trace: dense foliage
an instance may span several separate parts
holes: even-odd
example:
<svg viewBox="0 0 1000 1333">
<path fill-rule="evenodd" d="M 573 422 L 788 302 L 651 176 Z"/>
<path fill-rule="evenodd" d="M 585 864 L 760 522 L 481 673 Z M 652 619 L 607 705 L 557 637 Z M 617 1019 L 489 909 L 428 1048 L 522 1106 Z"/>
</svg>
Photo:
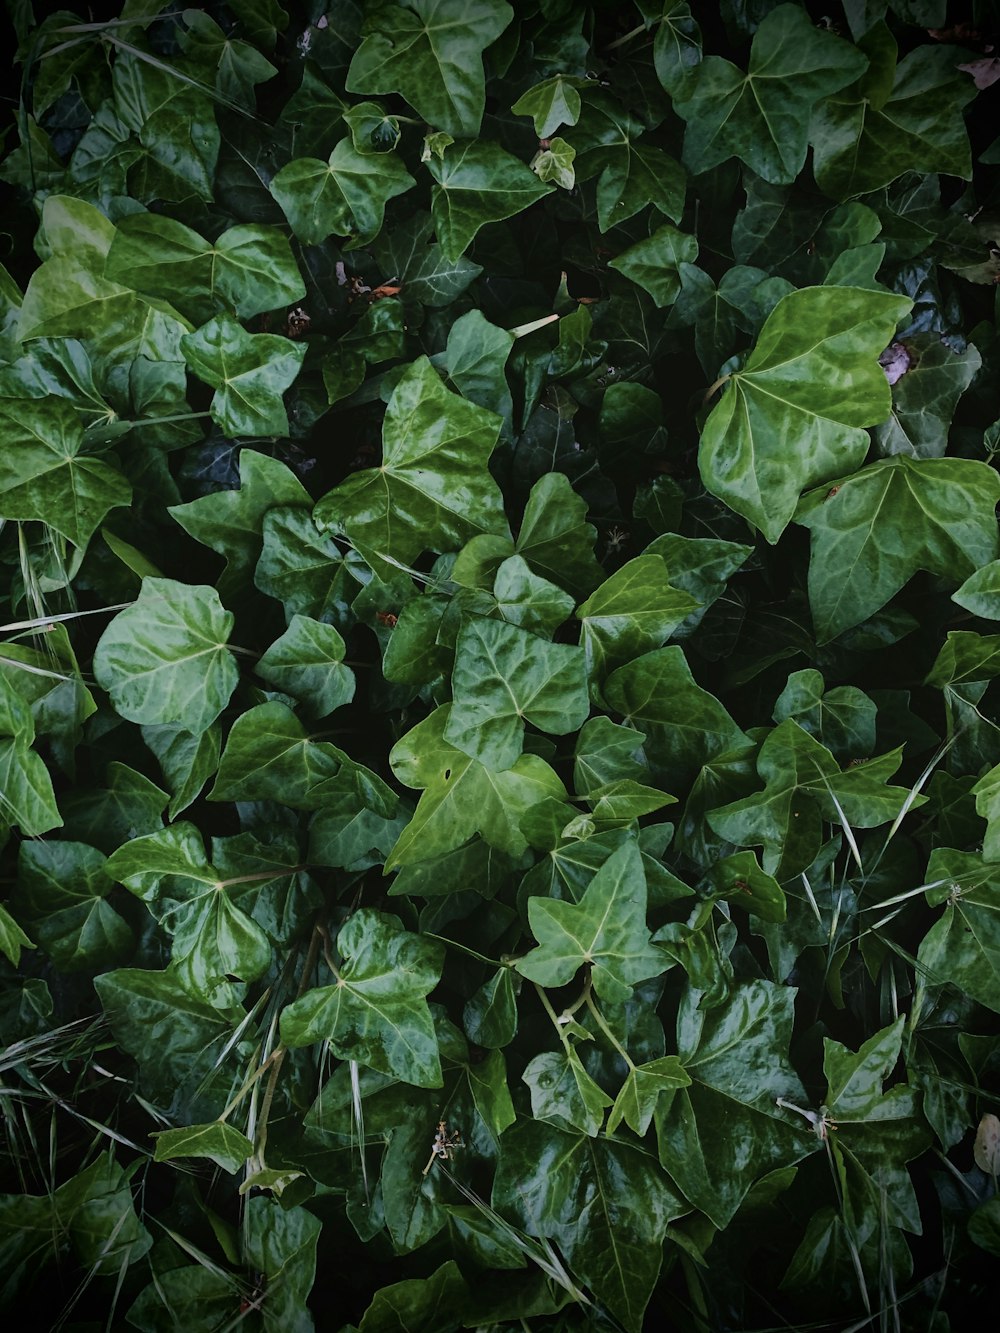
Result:
<svg viewBox="0 0 1000 1333">
<path fill-rule="evenodd" d="M 0 666 L 4 887 L 0 904 L 3 1167 L 0 1248 L 3 1299 L 35 1328 L 174 1330 L 607 1330 L 873 1326 L 939 1332 L 990 1324 L 1000 1243 L 1000 609 L 997 15 L 987 0 L 844 0 L 829 12 L 802 4 L 506 0 L 230 0 L 198 11 L 128 0 L 120 11 L 37 13 L 16 0 L 21 94 L 4 154 L 8 269 L 0 277 L 0 543 L 6 616 Z"/>
</svg>

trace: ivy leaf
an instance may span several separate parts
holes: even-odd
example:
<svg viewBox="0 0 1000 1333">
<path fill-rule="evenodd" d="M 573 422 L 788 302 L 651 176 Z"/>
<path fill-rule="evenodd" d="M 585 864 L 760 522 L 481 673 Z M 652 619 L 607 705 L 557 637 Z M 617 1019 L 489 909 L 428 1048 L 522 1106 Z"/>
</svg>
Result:
<svg viewBox="0 0 1000 1333">
<path fill-rule="evenodd" d="M 812 287 L 789 293 L 772 310 L 743 369 L 731 375 L 703 430 L 698 463 L 707 489 L 760 528 L 773 544 L 791 520 L 801 491 L 861 466 L 870 444 L 865 428 L 886 419 L 891 409 L 891 391 L 877 359 L 910 306 L 904 297 L 840 287 Z M 786 442 L 796 440 L 794 451 Z"/>
<path fill-rule="evenodd" d="M 565 735 L 581 726 L 590 711 L 584 654 L 578 646 L 547 643 L 513 625 L 477 617 L 468 619 L 459 632 L 452 680 L 453 702 L 444 739 L 497 773 L 513 766 L 522 751 L 525 721 L 550 734 Z"/>
<path fill-rule="evenodd" d="M 963 459 L 912 459 L 900 457 L 875 462 L 839 482 L 831 492 L 815 492 L 804 498 L 795 520 L 812 531 L 809 572 L 810 605 L 820 643 L 867 619 L 893 596 L 920 568 L 956 583 L 998 557 L 998 544 L 994 511 L 1000 495 L 1000 480 L 994 470 L 980 462 Z"/>
<path fill-rule="evenodd" d="M 116 467 L 84 451 L 85 436 L 75 411 L 66 402 L 52 398 L 42 399 L 0 400 L 0 517 L 42 522 L 83 550 L 110 510 L 131 503 L 132 489 Z"/>
<path fill-rule="evenodd" d="M 695 683 L 682 649 L 675 645 L 644 654 L 614 671 L 605 684 L 603 692 L 609 706 L 623 715 L 626 725 L 638 727 L 648 738 L 647 753 L 657 772 L 663 773 L 668 786 L 680 786 L 685 774 L 692 774 L 710 759 L 726 751 L 750 742 L 718 700 Z"/>
<path fill-rule="evenodd" d="M 260 659 L 257 668 L 258 674 L 278 689 L 304 701 L 314 716 L 324 717 L 351 701 L 355 692 L 355 674 L 343 662 L 346 646 L 342 637 L 334 627 L 294 614 L 285 633 L 270 646 Z"/>
<path fill-rule="evenodd" d="M 946 451 L 950 426 L 959 400 L 981 367 L 983 358 L 971 342 L 963 351 L 954 351 L 940 336 L 921 335 L 902 344 L 909 359 L 909 368 L 893 385 L 893 407 L 889 421 L 877 428 L 875 436 L 882 456 L 903 455 L 915 458 L 941 457 Z"/>
<path fill-rule="evenodd" d="M 145 294 L 170 300 L 187 316 L 200 322 L 214 315 L 222 305 L 242 320 L 299 301 L 307 294 L 286 237 L 275 228 L 251 224 L 238 225 L 225 230 L 212 245 L 178 220 L 144 211 L 120 219 L 105 261 L 104 276 Z"/>
<path fill-rule="evenodd" d="M 409 1333 L 450 1333 L 460 1327 L 468 1304 L 470 1292 L 455 1261 L 449 1259 L 426 1278 L 413 1278 L 384 1287 L 376 1292 L 362 1319 L 357 1333 L 390 1333 L 405 1329 Z"/>
<path fill-rule="evenodd" d="M 322 1227 L 321 1220 L 305 1208 L 285 1206 L 274 1198 L 258 1195 L 247 1200 L 242 1238 L 244 1263 L 250 1271 L 262 1274 L 269 1299 L 261 1305 L 263 1333 L 283 1333 L 287 1330 L 300 1329 L 305 1333 L 312 1321 L 307 1302 L 316 1275 L 316 1253 Z"/>
<path fill-rule="evenodd" d="M 349 137 L 338 142 L 326 163 L 311 157 L 297 158 L 286 164 L 271 180 L 269 190 L 284 212 L 295 235 L 306 245 L 319 245 L 332 233 L 350 238 L 345 248 L 353 249 L 371 242 L 381 231 L 386 203 L 411 188 L 416 183 L 393 153 L 360 153 Z"/>
<path fill-rule="evenodd" d="M 377 261 L 386 280 L 402 287 L 405 300 L 433 308 L 441 308 L 449 305 L 459 297 L 483 270 L 464 255 L 452 260 L 446 259 L 439 244 L 431 243 L 434 228 L 432 218 L 426 213 L 417 213 L 410 220 L 383 231 L 370 248 Z M 449 342 L 458 327 L 469 322 L 485 325 L 486 321 L 478 310 L 468 312 L 452 325 L 449 335 Z M 473 395 L 473 400 L 484 406 L 492 406 Z"/>
<path fill-rule="evenodd" d="M 343 958 L 336 985 L 314 989 L 281 1011 L 281 1039 L 290 1048 L 325 1039 L 339 1059 L 352 1060 L 420 1087 L 441 1087 L 442 1079 L 437 1039 L 425 997 L 437 984 L 443 961 L 441 945 L 405 931 L 396 917 L 365 908 L 355 913 L 338 932 L 337 947 Z"/>
<path fill-rule="evenodd" d="M 184 335 L 181 346 L 187 364 L 197 376 L 216 390 L 210 409 L 213 420 L 228 437 L 271 435 L 284 436 L 288 435 L 288 421 L 281 395 L 298 376 L 305 354 L 305 346 L 277 335 L 247 333 L 228 313 L 215 317 L 192 334 Z"/>
<path fill-rule="evenodd" d="M 894 69 L 896 44 L 881 24 L 883 35 L 876 50 L 866 38 L 878 82 L 868 77 L 818 106 L 809 131 L 814 148 L 814 169 L 818 186 L 832 198 L 842 200 L 877 190 L 909 171 L 940 172 L 971 180 L 972 168 L 969 142 L 962 108 L 977 95 L 974 84 L 961 76 L 952 52 L 942 47 L 922 46 L 910 52 Z"/>
<path fill-rule="evenodd" d="M 297 613 L 335 626 L 345 632 L 353 619 L 349 606 L 357 591 L 357 584 L 350 575 L 340 551 L 331 539 L 319 532 L 308 509 L 280 506 L 265 512 L 262 524 L 262 549 L 254 574 L 254 583 L 259 590 L 282 601 L 288 618 Z"/>
<path fill-rule="evenodd" d="M 907 788 L 884 785 L 901 763 L 901 749 L 841 771 L 831 753 L 792 719 L 778 725 L 763 742 L 757 760 L 757 771 L 767 784 L 763 791 L 708 812 L 708 823 L 718 834 L 738 846 L 759 845 L 764 847 L 763 870 L 783 882 L 807 869 L 819 853 L 822 842 L 822 820 L 863 828 L 876 827 L 895 818 L 905 804 L 921 803 Z"/>
<path fill-rule="evenodd" d="M 553 186 L 542 183 L 529 167 L 492 142 L 463 141 L 449 146 L 441 157 L 432 156 L 426 164 L 436 184 L 432 188 L 431 211 L 437 238 L 447 259 L 456 262 L 483 226 L 520 213 L 552 190 Z"/>
<path fill-rule="evenodd" d="M 100 970 L 119 961 L 130 952 L 135 942 L 131 928 L 106 900 L 114 884 L 105 869 L 105 857 L 97 849 L 80 842 L 48 840 L 22 843 L 19 854 L 17 887 L 12 903 L 21 921 L 31 930 L 38 945 L 48 954 L 59 971 Z"/>
<path fill-rule="evenodd" d="M 219 582 L 220 591 L 236 593 L 241 590 L 260 556 L 262 547 L 262 526 L 265 513 L 274 506 L 309 506 L 312 500 L 290 469 L 277 460 L 245 447 L 239 457 L 240 485 L 238 489 L 216 491 L 183 505 L 171 506 L 168 511 L 184 530 L 197 540 L 225 557 L 226 569 Z"/>
<path fill-rule="evenodd" d="M 535 572 L 578 595 L 589 593 L 602 581 L 603 571 L 594 554 L 596 531 L 586 520 L 588 504 L 573 490 L 569 479 L 562 473 L 550 472 L 539 479 L 531 489 L 514 549 Z"/>
<path fill-rule="evenodd" d="M 661 1093 L 691 1085 L 691 1078 L 676 1055 L 662 1057 L 644 1064 L 631 1067 L 608 1116 L 607 1133 L 612 1134 L 623 1120 L 640 1137 L 645 1135 L 653 1118 Z"/>
<path fill-rule="evenodd" d="M 206 730 L 224 709 L 236 685 L 239 673 L 234 657 L 226 648 L 234 617 L 224 609 L 214 588 L 182 584 L 169 579 L 145 578 L 137 601 L 110 621 L 94 652 L 94 674 L 100 686 L 108 692 L 117 711 L 129 721 L 152 725 L 171 723 L 182 717 L 188 730 L 197 736 Z"/>
<path fill-rule="evenodd" d="M 475 532 L 503 532 L 506 528 L 500 492 L 485 466 L 498 438 L 500 418 L 446 390 L 425 356 L 410 365 L 394 389 L 383 423 L 383 458 L 381 467 L 354 474 L 325 496 L 316 507 L 315 518 L 320 527 L 342 529 L 363 551 L 411 564 L 424 549 L 453 550 Z"/>
<path fill-rule="evenodd" d="M 612 1100 L 587 1073 L 575 1051 L 569 1049 L 561 1052 L 547 1052 L 534 1057 L 526 1067 L 522 1076 L 531 1093 L 532 1116 L 537 1120 L 552 1120 L 562 1128 L 573 1127 L 592 1137 L 597 1136 L 603 1122 L 605 1109 L 612 1104 Z"/>
<path fill-rule="evenodd" d="M 585 84 L 585 80 L 563 74 L 558 74 L 535 85 L 521 96 L 510 108 L 514 115 L 532 116 L 535 135 L 540 139 L 550 138 L 561 125 L 575 125 L 579 118 L 582 104 L 578 89 Z"/>
<path fill-rule="evenodd" d="M 515 555 L 503 561 L 497 570 L 493 591 L 498 614 L 506 621 L 538 636 L 549 639 L 573 611 L 574 598 L 554 584 L 534 574 L 522 557 Z"/>
<path fill-rule="evenodd" d="M 662 226 L 646 238 L 635 243 L 609 262 L 609 267 L 617 270 L 649 292 L 658 308 L 672 305 L 681 291 L 682 282 L 679 270 L 682 263 L 693 264 L 698 254 L 698 243 L 696 238 L 670 226 Z"/>
<path fill-rule="evenodd" d="M 810 668 L 791 673 L 772 713 L 773 720 L 778 723 L 791 718 L 840 758 L 856 759 L 870 754 L 875 747 L 877 708 L 873 700 L 855 686 L 840 686 L 826 691 L 822 673 Z"/>
<path fill-rule="evenodd" d="M 754 981 L 736 986 L 726 1004 L 708 1010 L 698 1009 L 701 993 L 690 988 L 682 998 L 677 1019 L 677 1052 L 692 1084 L 660 1098 L 654 1117 L 662 1164 L 689 1201 L 721 1229 L 727 1226 L 754 1182 L 777 1168 L 794 1163 L 820 1146 L 812 1132 L 789 1123 L 775 1103 L 778 1096 L 795 1102 L 806 1095 L 787 1057 L 793 1017 L 794 990 L 765 981 Z"/>
<path fill-rule="evenodd" d="M 608 578 L 577 610 L 576 615 L 581 622 L 581 644 L 586 654 L 587 670 L 592 680 L 599 680 L 616 667 L 661 646 L 697 604 L 693 596 L 670 585 L 666 564 L 659 555 L 647 554 L 629 561 Z"/>
<path fill-rule="evenodd" d="M 354 52 L 345 86 L 350 93 L 401 94 L 427 123 L 456 137 L 478 135 L 485 105 L 485 83 L 481 53 L 505 31 L 515 14 L 503 0 L 408 0 L 407 6 L 387 5 L 370 14 L 362 43 Z"/>
<path fill-rule="evenodd" d="M 553 1125 L 530 1120 L 519 1122 L 503 1135 L 492 1199 L 494 1209 L 514 1217 L 530 1234 L 555 1239 L 571 1270 L 631 1333 L 639 1333 L 645 1309 L 660 1272 L 664 1239 L 670 1222 L 687 1210 L 649 1154 L 620 1140 L 566 1132 Z"/>
<path fill-rule="evenodd" d="M 656 30 L 653 49 L 654 68 L 662 86 L 676 103 L 687 99 L 694 75 L 702 59 L 702 45 L 701 30 L 685 0 L 664 7 L 660 23 Z"/>
<path fill-rule="evenodd" d="M 712 867 L 710 873 L 712 884 L 718 894 L 764 921 L 778 923 L 784 922 L 788 913 L 785 895 L 777 881 L 761 870 L 754 853 L 744 851 L 724 858 Z"/>
<path fill-rule="evenodd" d="M 317 809 L 331 796 L 353 788 L 353 765 L 345 753 L 329 742 L 313 739 L 287 705 L 275 700 L 254 707 L 241 714 L 230 730 L 215 783 L 207 799 L 215 801 L 276 800 L 293 808 Z"/>
<path fill-rule="evenodd" d="M 538 945 L 515 964 L 522 975 L 546 988 L 567 985 L 582 966 L 589 963 L 597 994 L 612 1003 L 626 1003 L 635 983 L 661 974 L 669 965 L 667 958 L 650 944 L 651 935 L 646 925 L 646 879 L 637 843 L 629 841 L 604 862 L 577 903 L 533 897 L 528 900 L 528 923 Z"/>
<path fill-rule="evenodd" d="M 944 906 L 944 912 L 924 937 L 918 952 L 918 963 L 925 969 L 929 983 L 935 986 L 953 985 L 994 1012 L 1000 1012 L 997 978 L 1000 973 L 1000 920 L 997 910 L 1000 867 L 992 860 L 984 860 L 983 856 L 947 848 L 937 848 L 932 852 L 926 871 L 927 901 L 930 906 Z M 995 804 L 993 789 L 980 782 L 982 793 L 991 795 L 990 812 Z"/>
<path fill-rule="evenodd" d="M 230 1174 L 236 1174 L 251 1155 L 254 1146 L 251 1140 L 226 1122 L 217 1121 L 206 1124 L 188 1126 L 155 1132 L 152 1136 L 155 1140 L 154 1160 L 158 1162 L 187 1157 L 208 1159 Z"/>
<path fill-rule="evenodd" d="M 704 172 L 736 155 L 766 181 L 776 184 L 792 182 L 805 164 L 811 112 L 821 100 L 856 80 L 865 68 L 865 57 L 847 42 L 814 27 L 806 11 L 786 3 L 767 13 L 754 35 L 747 74 L 720 56 L 707 56 L 683 91 L 691 91 L 686 100 L 675 103 L 675 110 L 687 123 L 684 145 L 684 163 L 693 171 Z"/>
<path fill-rule="evenodd" d="M 522 814 L 547 797 L 565 799 L 565 789 L 551 767 L 536 755 L 523 754 L 510 769 L 496 774 L 445 740 L 451 706 L 442 706 L 398 741 L 390 754 L 390 763 L 398 779 L 407 786 L 424 790 L 413 816 L 386 862 L 386 872 L 451 851 L 478 833 L 494 848 L 519 856 L 528 845 L 519 827 Z"/>
</svg>

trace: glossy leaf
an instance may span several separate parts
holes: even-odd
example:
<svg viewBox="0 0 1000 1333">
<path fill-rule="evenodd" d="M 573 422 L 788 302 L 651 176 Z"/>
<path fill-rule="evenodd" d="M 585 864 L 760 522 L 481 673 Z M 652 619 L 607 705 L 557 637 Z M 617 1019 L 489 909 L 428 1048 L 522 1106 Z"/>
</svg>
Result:
<svg viewBox="0 0 1000 1333">
<path fill-rule="evenodd" d="M 993 514 L 1000 492 L 995 474 L 978 461 L 959 459 L 912 460 L 900 457 L 873 463 L 824 492 L 815 492 L 804 499 L 795 519 L 812 531 L 809 583 L 810 603 L 819 638 L 825 641 L 868 618 L 893 596 L 920 568 L 957 583 L 997 556 L 997 535 Z"/>
<path fill-rule="evenodd" d="M 296 158 L 282 167 L 270 183 L 270 191 L 283 210 L 295 235 L 306 245 L 317 245 L 332 234 L 349 237 L 347 249 L 367 244 L 377 236 L 382 227 L 386 203 L 414 186 L 413 179 L 393 154 L 358 152 L 350 138 L 344 138 L 336 145 L 327 162 L 311 157 Z"/>
<path fill-rule="evenodd" d="M 502 220 L 522 211 L 551 191 L 552 187 L 541 182 L 530 169 L 496 144 L 464 141 L 450 146 L 441 158 L 432 156 L 426 164 L 435 182 L 431 197 L 431 209 L 436 236 L 447 259 L 456 261 L 484 225 Z"/>
<path fill-rule="evenodd" d="M 778 184 L 792 181 L 805 163 L 811 111 L 823 99 L 854 81 L 865 68 L 864 57 L 848 43 L 813 27 L 804 11 L 788 3 L 768 12 L 754 35 L 747 74 L 719 56 L 706 56 L 683 89 L 687 99 L 676 104 L 678 113 L 687 123 L 683 156 L 689 168 L 704 171 L 737 155 L 767 182 Z"/>
<path fill-rule="evenodd" d="M 599 680 L 618 665 L 659 647 L 697 606 L 695 599 L 670 584 L 667 569 L 661 557 L 647 554 L 626 563 L 601 585 L 577 610 L 577 617 L 581 622 L 581 642 L 586 654 L 588 675 Z"/>
<path fill-rule="evenodd" d="M 793 516 L 801 491 L 860 466 L 869 447 L 865 427 L 882 422 L 890 413 L 891 393 L 877 358 L 908 308 L 905 299 L 877 292 L 823 287 L 795 291 L 781 300 L 769 316 L 743 369 L 731 375 L 703 430 L 698 462 L 707 488 L 759 527 L 770 542 L 775 542 Z"/>
<path fill-rule="evenodd" d="M 271 645 L 258 664 L 258 674 L 277 688 L 304 701 L 314 716 L 323 717 L 351 701 L 355 690 L 355 675 L 343 662 L 346 645 L 335 627 L 295 614 L 284 634 Z"/>
<path fill-rule="evenodd" d="M 225 1122 L 215 1122 L 203 1125 L 195 1125 L 155 1132 L 154 1161 L 164 1161 L 187 1157 L 207 1158 L 232 1175 L 238 1172 L 253 1150 L 253 1144 L 246 1136 Z"/>
<path fill-rule="evenodd" d="M 425 549 L 451 549 L 476 532 L 502 532 L 505 527 L 499 491 L 484 466 L 496 442 L 501 421 L 495 415 L 460 398 L 445 388 L 425 357 L 412 364 L 396 386 L 383 425 L 383 461 L 381 467 L 357 473 L 324 497 L 316 507 L 315 516 L 320 527 L 341 529 L 365 551 L 409 563 Z"/>
<path fill-rule="evenodd" d="M 336 947 L 343 959 L 336 984 L 312 990 L 282 1010 L 281 1035 L 287 1046 L 304 1046 L 318 1040 L 328 1041 L 339 1058 L 353 1060 L 421 1087 L 439 1087 L 442 1081 L 437 1041 L 425 997 L 437 985 L 442 963 L 441 946 L 404 931 L 395 917 L 362 908 L 339 930 Z"/>
<path fill-rule="evenodd" d="M 181 343 L 184 356 L 193 373 L 216 390 L 210 409 L 214 422 L 229 436 L 287 435 L 289 426 L 281 395 L 293 383 L 301 368 L 306 348 L 284 338 L 269 334 L 249 334 L 227 313 L 213 319 L 192 334 L 183 336 Z"/>
</svg>

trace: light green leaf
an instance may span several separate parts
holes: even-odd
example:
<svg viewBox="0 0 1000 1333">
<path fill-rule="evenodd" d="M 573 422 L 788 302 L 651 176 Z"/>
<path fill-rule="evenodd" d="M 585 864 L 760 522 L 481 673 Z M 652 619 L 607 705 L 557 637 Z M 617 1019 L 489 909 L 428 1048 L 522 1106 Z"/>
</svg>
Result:
<svg viewBox="0 0 1000 1333">
<path fill-rule="evenodd" d="M 528 845 L 518 826 L 523 813 L 548 796 L 563 800 L 566 791 L 552 768 L 535 754 L 522 755 L 511 769 L 496 774 L 443 739 L 451 709 L 447 704 L 439 708 L 397 742 L 389 756 L 394 773 L 404 785 L 424 790 L 416 810 L 385 864 L 387 871 L 438 856 L 459 847 L 477 832 L 492 846 L 518 857 Z"/>
<path fill-rule="evenodd" d="M 440 944 L 405 931 L 395 917 L 366 908 L 355 913 L 338 932 L 337 949 L 342 958 L 336 985 L 313 989 L 284 1009 L 281 1018 L 281 1037 L 287 1046 L 303 1046 L 319 1040 L 328 1041 L 339 1059 L 352 1060 L 420 1087 L 440 1087 L 442 1079 L 437 1040 L 425 997 L 437 984 L 444 958 Z"/>
<path fill-rule="evenodd" d="M 353 620 L 350 604 L 357 592 L 357 583 L 350 575 L 338 547 L 318 530 L 310 513 L 302 508 L 279 507 L 264 513 L 262 527 L 262 549 L 254 575 L 255 586 L 261 591 L 283 602 L 288 620 L 296 613 L 334 625 L 345 632 Z"/>
<path fill-rule="evenodd" d="M 324 717 L 351 701 L 355 692 L 355 675 L 344 663 L 345 644 L 339 632 L 332 626 L 294 614 L 285 633 L 271 645 L 261 658 L 257 667 L 258 674 L 278 689 L 304 701 L 311 713 L 317 717 Z"/>
<path fill-rule="evenodd" d="M 579 733 L 574 752 L 574 789 L 580 796 L 586 796 L 610 783 L 629 779 L 640 780 L 648 775 L 648 767 L 643 749 L 645 738 L 642 732 L 614 723 L 605 715 L 598 715 L 586 722 Z"/>
<path fill-rule="evenodd" d="M 579 729 L 590 711 L 584 654 L 578 646 L 547 643 L 509 623 L 476 617 L 468 619 L 459 632 L 452 681 L 454 702 L 443 738 L 497 773 L 513 766 L 522 751 L 525 721 L 550 734 L 563 735 Z"/>
<path fill-rule="evenodd" d="M 608 1116 L 607 1132 L 611 1135 L 623 1120 L 640 1137 L 645 1135 L 651 1122 L 662 1092 L 691 1085 L 691 1079 L 676 1055 L 670 1055 L 631 1068 Z"/>
<path fill-rule="evenodd" d="M 187 317 L 202 322 L 225 307 L 242 320 L 302 300 L 306 291 L 286 237 L 275 228 L 251 224 L 238 225 L 225 230 L 212 245 L 182 223 L 162 215 L 143 212 L 124 217 L 116 228 L 104 267 L 104 276 L 148 295 L 171 300 Z"/>
<path fill-rule="evenodd" d="M 596 992 L 611 1003 L 625 1003 L 630 997 L 634 983 L 662 974 L 670 966 L 667 957 L 651 945 L 646 920 L 646 879 L 637 843 L 629 841 L 604 862 L 577 903 L 532 897 L 528 901 L 528 921 L 538 946 L 518 961 L 516 967 L 521 974 L 545 987 L 568 985 L 582 965 L 589 964 Z"/>
<path fill-rule="evenodd" d="M 180 340 L 183 354 L 193 373 L 216 390 L 210 409 L 213 420 L 230 439 L 242 435 L 288 435 L 288 421 L 281 395 L 298 376 L 305 354 L 305 346 L 277 335 L 247 333 L 229 314 L 222 314 Z"/>
<path fill-rule="evenodd" d="M 547 1052 L 534 1057 L 526 1067 L 522 1076 L 531 1093 L 532 1114 L 536 1120 L 551 1120 L 562 1128 L 573 1127 L 592 1137 L 598 1134 L 603 1123 L 605 1109 L 612 1104 L 612 1100 L 587 1073 L 575 1051 L 571 1049 L 558 1052 Z"/>
<path fill-rule="evenodd" d="M 237 719 L 229 733 L 216 780 L 207 799 L 215 801 L 275 800 L 294 808 L 319 809 L 330 796 L 353 788 L 351 762 L 343 751 L 326 741 L 313 740 L 291 709 L 281 702 L 271 701 L 247 710 Z"/>
<path fill-rule="evenodd" d="M 455 549 L 476 532 L 504 532 L 506 527 L 500 492 L 485 466 L 497 440 L 501 422 L 499 417 L 449 392 L 424 356 L 408 368 L 395 387 L 384 419 L 382 466 L 354 474 L 325 496 L 316 507 L 315 518 L 320 527 L 342 529 L 365 552 L 410 563 L 425 549 L 444 551 Z"/>
<path fill-rule="evenodd" d="M 614 268 L 649 292 L 657 306 L 662 308 L 673 304 L 681 290 L 679 267 L 682 263 L 694 263 L 698 255 L 698 243 L 696 238 L 670 226 L 661 226 L 647 238 L 632 245 L 609 262 L 609 267 Z"/>
<path fill-rule="evenodd" d="M 956 583 L 998 557 L 998 543 L 994 510 L 1000 495 L 1000 480 L 994 470 L 980 462 L 963 459 L 912 459 L 900 457 L 876 462 L 843 479 L 829 491 L 818 491 L 804 498 L 795 520 L 812 531 L 809 573 L 809 598 L 818 638 L 823 643 L 873 615 L 921 568 Z"/>
<path fill-rule="evenodd" d="M 806 1095 L 788 1059 L 795 993 L 791 988 L 757 980 L 737 986 L 726 1003 L 708 1010 L 698 1008 L 701 993 L 690 988 L 683 996 L 677 1018 L 677 1050 L 692 1084 L 658 1100 L 655 1121 L 661 1162 L 684 1195 L 720 1229 L 726 1227 L 755 1181 L 777 1168 L 797 1162 L 820 1146 L 810 1127 L 776 1106 L 777 1097 L 800 1102 Z"/>
<path fill-rule="evenodd" d="M 458 259 L 485 224 L 502 220 L 521 212 L 550 192 L 552 187 L 541 182 L 529 167 L 493 142 L 463 141 L 449 146 L 441 157 L 432 156 L 426 164 L 436 184 L 432 187 L 431 208 L 436 236 L 446 257 L 453 262 Z"/>
<path fill-rule="evenodd" d="M 987 619 L 1000 620 L 1000 560 L 994 560 L 983 565 L 970 575 L 952 597 L 954 601 L 975 615 Z"/>
<path fill-rule="evenodd" d="M 0 950 L 16 969 L 19 965 L 22 948 L 33 949 L 37 947 L 13 917 L 4 905 L 0 903 Z"/>
<path fill-rule="evenodd" d="M 857 79 L 865 67 L 865 57 L 845 41 L 814 27 L 806 10 L 784 3 L 766 15 L 754 35 L 747 74 L 720 56 L 706 56 L 683 88 L 688 100 L 675 103 L 675 110 L 687 123 L 684 146 L 684 162 L 692 171 L 703 172 L 737 155 L 764 180 L 776 184 L 793 182 L 805 163 L 812 109 L 823 99 Z"/>
<path fill-rule="evenodd" d="M 785 295 L 768 317 L 743 369 L 731 375 L 703 430 L 698 460 L 703 481 L 714 494 L 761 529 L 768 541 L 774 543 L 792 518 L 801 491 L 859 467 L 870 445 L 865 428 L 885 420 L 891 410 L 891 392 L 877 358 L 910 306 L 904 297 L 856 289 L 814 286 Z"/>
<path fill-rule="evenodd" d="M 498 567 L 493 590 L 498 614 L 506 621 L 536 635 L 549 639 L 573 611 L 574 599 L 555 584 L 534 574 L 522 556 L 514 555 L 503 561 Z"/>
<path fill-rule="evenodd" d="M 111 509 L 130 504 L 132 489 L 116 467 L 84 451 L 84 431 L 73 408 L 57 398 L 12 401 L 0 399 L 0 516 L 7 519 L 34 520 L 45 524 L 81 549 L 86 547 L 92 535 Z"/>
<path fill-rule="evenodd" d="M 586 654 L 588 676 L 597 682 L 619 665 L 661 646 L 698 604 L 690 594 L 671 586 L 664 559 L 654 554 L 647 554 L 629 561 L 608 578 L 577 610 L 576 615 L 581 622 L 581 642 Z"/>
<path fill-rule="evenodd" d="M 971 180 L 972 168 L 969 141 L 963 118 L 963 107 L 977 95 L 975 85 L 960 73 L 952 53 L 943 47 L 924 45 L 910 52 L 893 71 L 895 45 L 889 37 L 889 52 L 873 56 L 873 66 L 889 55 L 890 88 L 869 90 L 867 78 L 825 101 L 816 110 L 808 133 L 814 148 L 814 168 L 818 186 L 832 198 L 841 200 L 880 189 L 908 171 L 941 172 Z"/>
<path fill-rule="evenodd" d="M 359 153 L 350 138 L 344 138 L 336 145 L 327 162 L 311 157 L 297 158 L 286 164 L 271 180 L 269 189 L 283 210 L 295 235 L 306 245 L 319 245 L 332 233 L 350 238 L 345 248 L 352 249 L 370 242 L 381 232 L 386 203 L 413 187 L 415 183 L 394 153 Z"/>
<path fill-rule="evenodd" d="M 503 0 L 408 0 L 406 8 L 390 4 L 370 13 L 361 45 L 354 52 L 345 86 L 350 93 L 401 94 L 427 123 L 456 137 L 478 135 L 485 105 L 485 82 L 481 54 L 508 27 L 515 13 Z"/>
<path fill-rule="evenodd" d="M 154 1161 L 166 1161 L 187 1157 L 208 1159 L 230 1174 L 236 1174 L 253 1152 L 253 1142 L 226 1122 L 216 1121 L 205 1124 L 188 1126 L 155 1132 L 152 1136 L 155 1140 Z"/>
<path fill-rule="evenodd" d="M 535 134 L 539 139 L 550 138 L 560 125 L 575 125 L 579 119 L 581 108 L 581 101 L 578 89 L 586 84 L 586 80 L 563 74 L 558 74 L 537 84 L 521 96 L 510 108 L 514 115 L 532 116 Z"/>
</svg>

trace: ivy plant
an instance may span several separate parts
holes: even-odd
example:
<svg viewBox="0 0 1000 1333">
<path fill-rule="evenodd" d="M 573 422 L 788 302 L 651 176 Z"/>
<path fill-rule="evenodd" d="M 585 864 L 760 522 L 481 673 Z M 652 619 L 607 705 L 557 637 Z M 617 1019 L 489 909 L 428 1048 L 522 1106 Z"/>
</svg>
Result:
<svg viewBox="0 0 1000 1333">
<path fill-rule="evenodd" d="M 990 0 L 839 0 L 826 15 L 798 0 L 523 0 L 221 0 L 200 10 L 154 3 L 47 10 L 14 0 L 19 93 L 0 159 L 7 204 L 0 288 L 0 1044 L 0 1300 L 34 1328 L 363 1333 L 847 1327 L 934 1333 L 991 1325 L 1000 1239 L 1000 429 L 999 16 Z"/>
</svg>

